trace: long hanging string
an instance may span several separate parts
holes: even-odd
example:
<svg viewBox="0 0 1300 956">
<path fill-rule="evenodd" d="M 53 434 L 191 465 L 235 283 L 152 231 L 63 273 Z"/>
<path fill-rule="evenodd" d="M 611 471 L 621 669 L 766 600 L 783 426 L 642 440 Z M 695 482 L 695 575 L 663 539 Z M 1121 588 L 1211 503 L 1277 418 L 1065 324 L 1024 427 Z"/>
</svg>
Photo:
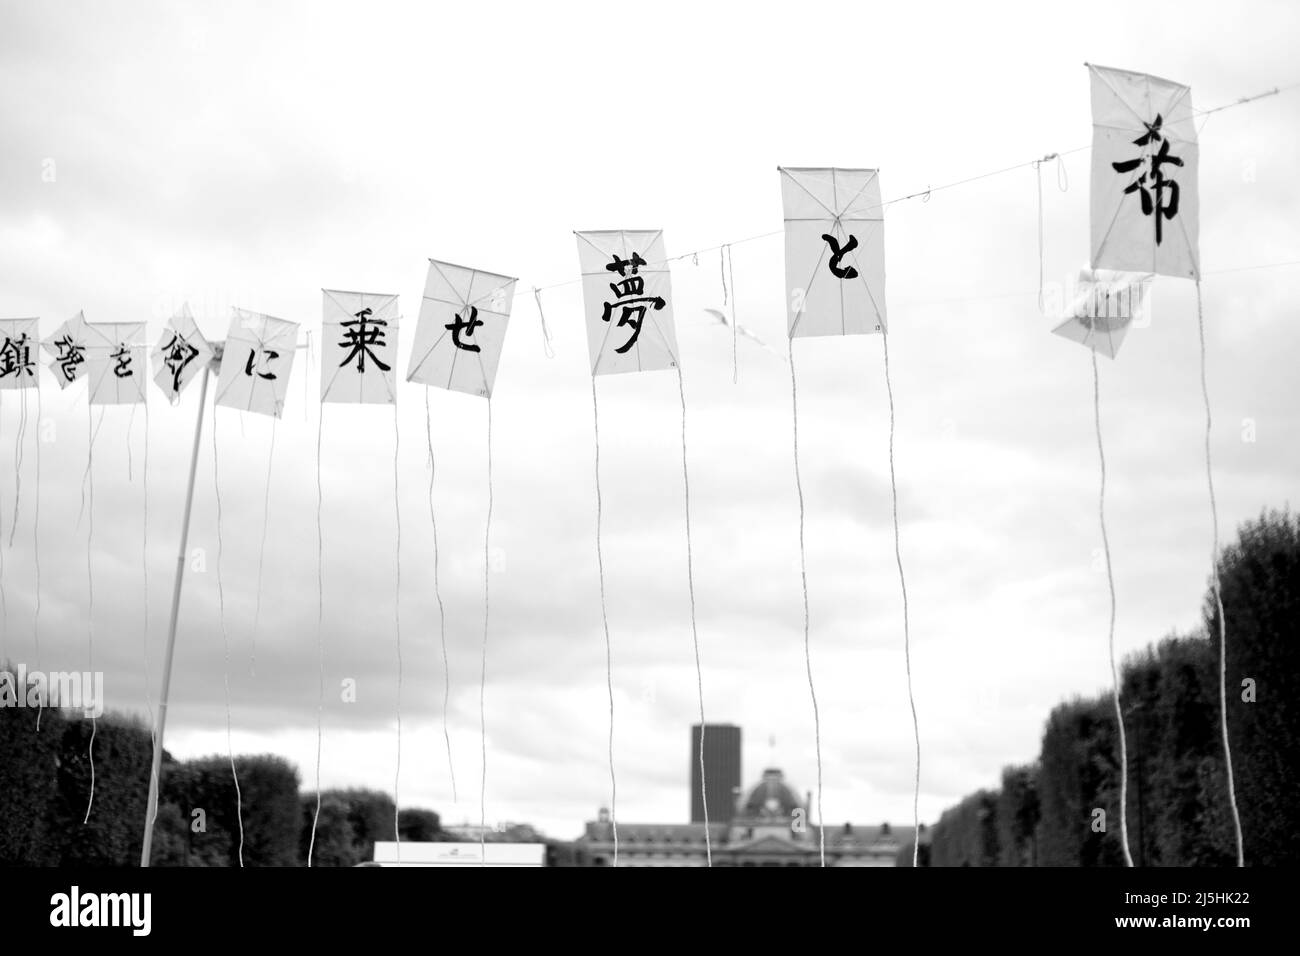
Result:
<svg viewBox="0 0 1300 956">
<path fill-rule="evenodd" d="M 394 594 L 395 636 L 397 663 L 396 708 L 396 763 L 394 789 L 394 835 L 396 846 L 397 860 L 400 864 L 400 794 L 402 714 L 401 705 L 403 674 L 401 639 L 401 574 L 401 520 L 399 478 L 399 462 L 400 442 L 398 424 L 397 407 L 394 403 L 394 499 L 396 539 L 395 544 L 395 590 Z"/>
<path fill-rule="evenodd" d="M 0 660 L 5 660 L 5 638 L 9 631 L 8 620 L 7 600 L 5 588 L 4 561 L 4 548 L 0 547 Z M 0 506 L 0 538 L 2 538 L 3 514 L 3 508 Z M 0 392 L 1 397 L 4 392 Z"/>
<path fill-rule="evenodd" d="M 596 517 L 596 547 L 602 622 L 606 647 L 607 687 L 609 706 L 608 758 L 611 784 L 611 817 L 614 849 L 613 864 L 616 868 L 618 864 L 619 841 L 617 823 L 617 790 L 614 759 L 614 696 L 612 682 L 612 648 L 608 618 L 602 544 L 603 503 L 600 480 L 600 447 L 596 377 L 592 375 L 592 386 L 595 464 Z"/>
<path fill-rule="evenodd" d="M 28 415 L 27 398 L 27 390 L 23 388 L 20 392 L 20 417 L 15 439 L 15 492 L 13 512 L 9 535 L 9 548 L 13 547 L 14 537 L 19 520 L 22 480 L 22 467 Z"/>
<path fill-rule="evenodd" d="M 1102 438 L 1099 391 L 1099 378 L 1096 349 L 1090 342 L 1094 387 L 1094 409 L 1100 469 L 1099 516 L 1110 601 L 1110 611 L 1108 641 L 1110 667 L 1112 675 L 1114 708 L 1116 716 L 1120 749 L 1120 797 L 1119 806 L 1122 850 L 1125 865 L 1130 867 L 1134 865 L 1129 846 L 1127 822 L 1127 784 L 1128 766 L 1126 733 L 1120 699 L 1120 687 L 1118 670 L 1116 664 L 1114 639 L 1116 614 L 1116 597 L 1105 518 L 1105 496 L 1106 474 L 1105 460 Z"/>
<path fill-rule="evenodd" d="M 216 507 L 217 551 L 216 578 L 219 608 L 219 624 L 222 636 L 224 653 L 224 678 L 228 755 L 236 796 L 236 807 L 240 838 L 238 850 L 239 866 L 243 867 L 244 828 L 242 814 L 242 797 L 233 750 L 230 684 L 230 644 L 227 630 L 222 572 L 223 552 L 223 526 L 219 474 L 218 416 L 214 408 L 213 421 L 213 475 Z"/>
<path fill-rule="evenodd" d="M 540 291 L 537 287 L 533 287 L 533 292 L 538 311 L 543 337 L 543 341 L 545 353 L 548 359 L 554 358 L 555 354 L 541 299 Z"/>
<path fill-rule="evenodd" d="M 1219 636 L 1220 678 L 1219 696 L 1222 740 L 1224 751 L 1229 802 L 1234 828 L 1237 867 L 1244 867 L 1244 851 L 1242 831 L 1237 802 L 1227 719 L 1226 681 L 1226 624 L 1218 569 L 1219 549 L 1217 505 L 1213 482 L 1211 448 L 1212 417 L 1208 389 L 1206 365 L 1206 351 L 1201 286 L 1198 278 L 1196 286 L 1201 382 L 1206 415 L 1205 450 L 1207 484 L 1211 508 L 1213 532 L 1212 561 L 1212 585 L 1216 606 Z"/>
<path fill-rule="evenodd" d="M 40 514 L 42 422 L 42 404 L 40 388 L 36 394 L 37 436 L 35 458 L 36 483 L 33 528 L 33 549 L 35 569 L 34 628 L 35 659 L 37 670 L 41 670 L 40 626 L 41 600 L 40 535 Z M 39 701 L 36 728 L 39 734 L 45 700 L 43 696 Z"/>
<path fill-rule="evenodd" d="M 484 631 L 481 658 L 480 709 L 481 748 L 480 823 L 480 866 L 485 865 L 485 837 L 486 815 L 485 806 L 486 784 L 486 738 L 485 697 L 490 605 L 489 591 L 490 577 L 490 539 L 493 504 L 492 455 L 492 414 L 490 396 L 487 402 L 486 450 L 487 454 L 487 513 L 485 522 L 484 555 Z"/>
<path fill-rule="evenodd" d="M 93 450 L 94 440 L 99 428 L 91 429 L 91 407 L 88 400 L 87 408 L 90 439 L 88 446 L 86 484 L 88 498 L 87 569 L 88 599 L 87 628 L 88 672 L 94 674 L 93 635 L 93 610 L 94 598 L 93 575 L 93 521 L 94 503 Z M 95 775 L 94 746 L 97 733 L 97 720 L 92 711 L 92 732 L 88 745 L 88 752 L 90 775 L 90 786 L 87 807 L 83 825 L 87 825 L 93 808 L 96 779 Z M 101 409 L 99 422 L 102 426 L 104 413 Z"/>
<path fill-rule="evenodd" d="M 445 610 L 440 590 L 439 573 L 439 551 L 436 516 L 434 501 L 434 483 L 436 471 L 436 462 L 433 446 L 429 389 L 425 388 L 426 432 L 430 473 L 428 495 L 434 552 L 433 569 L 433 586 L 439 614 L 439 627 L 444 673 L 443 728 L 454 804 L 458 801 L 448 722 L 448 711 L 450 691 L 450 676 L 445 627 Z"/>
<path fill-rule="evenodd" d="M 732 344 L 733 376 L 733 385 L 738 383 L 738 323 L 736 311 L 736 292 L 734 280 L 734 273 L 732 267 L 732 253 L 731 246 L 727 245 L 726 251 L 728 274 L 731 287 L 731 320 Z"/>
<path fill-rule="evenodd" d="M 316 519 L 317 543 L 317 582 L 318 614 L 317 627 L 318 649 L 318 684 L 317 739 L 315 770 L 315 782 L 316 802 L 311 829 L 307 859 L 307 867 L 312 868 L 315 841 L 321 808 L 321 776 L 323 729 L 324 675 L 323 602 L 323 542 L 322 519 L 321 444 L 324 408 L 322 403 L 318 415 L 318 430 L 316 442 L 315 465 L 317 498 Z"/>
<path fill-rule="evenodd" d="M 146 402 L 144 414 L 144 446 L 142 502 L 143 520 L 142 546 L 143 606 L 142 650 L 146 707 L 149 721 L 152 749 L 157 749 L 156 728 L 150 688 L 151 670 L 149 651 L 150 599 L 149 590 L 149 555 L 148 489 L 149 467 L 149 412 Z M 158 793 L 157 782 L 151 761 L 150 781 L 153 794 Z M 156 818 L 157 809 L 156 805 L 152 808 L 151 825 Z"/>
<path fill-rule="evenodd" d="M 909 701 L 914 731 L 915 753 L 913 848 L 913 868 L 919 866 L 919 797 L 921 758 L 921 749 L 918 720 L 913 689 L 910 650 L 910 625 L 908 600 L 901 553 L 898 511 L 898 497 L 894 454 L 895 432 L 895 408 L 889 366 L 888 331 L 882 322 L 882 348 L 884 360 L 884 375 L 888 396 L 890 417 L 889 454 L 895 551 L 902 601 L 903 615 L 905 663 Z"/>
<path fill-rule="evenodd" d="M 699 751 L 701 794 L 705 829 L 707 866 L 711 866 L 711 843 L 704 758 L 705 715 L 695 597 L 693 566 L 693 550 L 691 532 L 689 474 L 688 470 L 686 405 L 682 370 L 679 363 L 677 369 L 682 417 L 682 456 L 685 502 L 685 522 L 687 553 L 688 587 L 690 602 L 690 614 L 696 672 L 700 719 Z"/>
<path fill-rule="evenodd" d="M 800 473 L 798 441 L 797 377 L 793 354 L 793 341 L 791 337 L 789 357 L 792 391 L 793 451 L 795 479 L 799 509 L 799 546 L 804 619 L 804 644 L 808 684 L 813 708 L 817 771 L 817 806 L 820 864 L 825 867 L 825 838 L 822 813 L 822 797 L 823 779 L 819 711 L 813 678 L 810 649 L 810 619 L 805 538 L 806 513 Z"/>
<path fill-rule="evenodd" d="M 277 419 L 272 418 L 264 495 L 262 529 L 259 550 L 254 619 L 252 628 L 249 672 L 250 676 L 255 677 L 256 652 L 262 602 L 264 562 L 269 522 L 269 510 L 277 425 Z"/>
</svg>

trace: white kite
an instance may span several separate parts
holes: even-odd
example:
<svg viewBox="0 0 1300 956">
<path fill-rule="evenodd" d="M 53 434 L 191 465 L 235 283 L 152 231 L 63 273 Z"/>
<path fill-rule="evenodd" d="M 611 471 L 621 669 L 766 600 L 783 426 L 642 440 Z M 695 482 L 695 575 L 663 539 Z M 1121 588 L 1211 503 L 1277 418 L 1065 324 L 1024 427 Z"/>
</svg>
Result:
<svg viewBox="0 0 1300 956">
<path fill-rule="evenodd" d="M 145 333 L 145 323 L 86 323 L 83 312 L 78 312 L 41 344 L 51 357 L 49 366 L 63 389 L 85 377 L 89 382 L 89 400 L 91 404 L 137 404 L 145 401 L 144 376 L 146 372 L 143 337 Z"/>
<path fill-rule="evenodd" d="M 491 398 L 512 307 L 515 278 L 430 259 L 407 377 L 408 381 Z"/>
<path fill-rule="evenodd" d="M 298 324 L 285 320 L 236 308 L 233 312 L 231 323 L 222 358 L 216 404 L 281 418 L 297 344 Z"/>
<path fill-rule="evenodd" d="M 674 322 L 670 272 L 666 260 L 662 230 L 613 230 L 576 232 L 582 279 L 592 375 L 677 368 L 679 364 Z"/>
<path fill-rule="evenodd" d="M 39 318 L 20 318 L 16 319 L 0 319 L 0 390 L 15 390 L 39 387 L 37 361 L 32 351 L 39 348 Z"/>
<path fill-rule="evenodd" d="M 396 364 L 399 316 L 397 295 L 323 290 L 323 324 L 320 396 L 322 402 L 345 403 L 396 404 Z"/>
<path fill-rule="evenodd" d="M 1090 66 L 1093 125 L 1091 188 L 1091 264 L 1093 268 L 1199 279 L 1198 228 L 1199 212 L 1198 179 L 1199 153 L 1190 88 L 1151 75 Z"/>
<path fill-rule="evenodd" d="M 83 312 L 79 312 L 67 320 L 50 336 L 41 342 L 42 346 L 51 357 L 49 367 L 62 389 L 86 377 L 88 370 L 86 365 L 87 357 L 88 331 Z"/>
<path fill-rule="evenodd" d="M 171 317 L 152 354 L 153 365 L 155 370 L 154 381 L 172 403 L 177 402 L 183 389 L 190 383 L 198 372 L 209 364 L 213 356 L 213 350 L 197 325 L 186 303 L 177 314 Z"/>
<path fill-rule="evenodd" d="M 91 405 L 137 404 L 146 402 L 146 323 L 141 322 L 125 323 L 86 323 L 87 337 L 87 363 L 89 370 L 89 401 Z"/>
<path fill-rule="evenodd" d="M 780 168 L 784 217 L 788 331 L 790 337 L 881 333 L 886 325 L 883 213 L 877 169 Z"/>
<path fill-rule="evenodd" d="M 1153 278 L 1150 274 L 1141 274 L 1087 269 L 1080 272 L 1079 293 L 1067 310 L 1067 318 L 1053 329 L 1053 333 L 1093 349 L 1113 360 L 1130 326 L 1144 317 L 1147 306 L 1146 296 Z"/>
</svg>

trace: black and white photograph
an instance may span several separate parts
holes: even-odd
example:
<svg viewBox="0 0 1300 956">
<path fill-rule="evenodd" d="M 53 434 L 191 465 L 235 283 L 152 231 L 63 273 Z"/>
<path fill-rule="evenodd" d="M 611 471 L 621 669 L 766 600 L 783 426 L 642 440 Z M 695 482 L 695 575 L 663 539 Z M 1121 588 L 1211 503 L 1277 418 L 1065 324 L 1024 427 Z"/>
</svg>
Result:
<svg viewBox="0 0 1300 956">
<path fill-rule="evenodd" d="M 542 933 L 581 914 L 591 935 L 618 932 L 667 892 L 740 906 L 756 891 L 790 900 L 806 930 L 857 912 L 937 945 L 1033 939 L 1239 946 L 1286 931 L 1290 876 L 1300 861 L 1300 5 L 1281 0 L 863 3 L 320 0 L 0 0 L 0 862 L 7 938 L 191 942 L 343 944 L 349 928 L 373 946 Z M 722 927 L 686 918 L 659 926 L 655 944 L 698 945 Z M 749 867 L 858 870 L 771 878 L 663 872 Z M 638 869 L 600 880 L 501 873 L 501 869 Z"/>
</svg>

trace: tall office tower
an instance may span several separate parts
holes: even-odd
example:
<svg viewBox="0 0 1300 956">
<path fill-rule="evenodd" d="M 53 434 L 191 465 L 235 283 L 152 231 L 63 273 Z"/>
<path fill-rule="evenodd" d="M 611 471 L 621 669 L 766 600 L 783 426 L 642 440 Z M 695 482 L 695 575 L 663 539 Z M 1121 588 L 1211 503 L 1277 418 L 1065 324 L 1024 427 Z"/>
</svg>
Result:
<svg viewBox="0 0 1300 956">
<path fill-rule="evenodd" d="M 710 823 L 727 823 L 732 820 L 741 784 L 741 728 L 728 724 L 706 724 L 704 728 L 703 752 L 704 778 L 708 804 L 708 819 Z M 693 725 L 691 729 L 690 762 L 691 798 L 691 823 L 703 823 L 705 818 L 700 776 L 700 725 Z"/>
</svg>

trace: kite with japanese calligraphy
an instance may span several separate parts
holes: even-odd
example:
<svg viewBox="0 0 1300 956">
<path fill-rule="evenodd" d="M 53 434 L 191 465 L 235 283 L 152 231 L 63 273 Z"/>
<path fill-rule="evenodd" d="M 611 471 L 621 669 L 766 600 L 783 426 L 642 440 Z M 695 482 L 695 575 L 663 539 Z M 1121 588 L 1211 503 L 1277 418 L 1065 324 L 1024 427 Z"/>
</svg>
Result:
<svg viewBox="0 0 1300 956">
<path fill-rule="evenodd" d="M 219 405 L 281 418 L 297 344 L 298 324 L 285 320 L 236 308 L 233 314 L 222 358 L 216 401 Z"/>
<path fill-rule="evenodd" d="M 1198 191 L 1199 148 L 1190 90 L 1187 86 L 1145 74 L 1090 65 L 1093 124 L 1091 187 L 1091 267 L 1199 279 L 1200 275 L 1198 247 L 1199 200 Z"/>
</svg>

